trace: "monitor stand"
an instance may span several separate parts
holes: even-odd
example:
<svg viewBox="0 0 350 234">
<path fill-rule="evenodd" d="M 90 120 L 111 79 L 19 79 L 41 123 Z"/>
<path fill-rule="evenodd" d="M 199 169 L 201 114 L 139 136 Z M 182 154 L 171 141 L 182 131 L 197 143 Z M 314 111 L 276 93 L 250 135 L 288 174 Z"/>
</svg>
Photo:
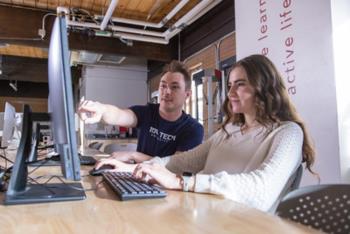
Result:
<svg viewBox="0 0 350 234">
<path fill-rule="evenodd" d="M 27 163 L 28 166 L 36 167 L 45 166 L 61 166 L 60 156 L 59 155 L 55 155 L 50 157 L 37 161 Z"/>
<path fill-rule="evenodd" d="M 83 187 L 80 182 L 65 182 L 61 180 L 61 183 L 47 183 L 50 179 L 45 183 L 40 184 L 32 179 L 28 184 L 28 167 L 27 163 L 28 157 L 31 151 L 32 141 L 32 119 L 30 106 L 24 105 L 23 111 L 22 136 L 17 152 L 14 164 L 13 165 L 10 179 L 4 201 L 6 205 L 24 204 L 33 203 L 51 202 L 62 201 L 72 201 L 85 199 L 86 197 Z M 80 177 L 80 170 L 78 173 Z M 52 176 L 53 179 L 56 176 Z"/>
<path fill-rule="evenodd" d="M 71 201 L 82 200 L 86 198 L 86 195 L 82 186 L 78 181 L 77 183 L 57 183 L 39 184 L 35 184 L 27 185 L 25 191 L 21 192 L 17 192 L 14 194 L 8 195 L 10 194 L 6 194 L 4 203 L 7 205 L 28 204 L 33 203 L 55 202 L 62 201 Z"/>
</svg>

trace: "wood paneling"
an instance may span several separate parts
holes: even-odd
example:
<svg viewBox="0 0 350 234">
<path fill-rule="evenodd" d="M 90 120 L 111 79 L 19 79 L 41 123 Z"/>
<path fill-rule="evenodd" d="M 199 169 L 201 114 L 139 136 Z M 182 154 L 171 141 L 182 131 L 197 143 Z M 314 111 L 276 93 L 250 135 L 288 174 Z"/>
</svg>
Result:
<svg viewBox="0 0 350 234">
<path fill-rule="evenodd" d="M 194 70 L 203 69 L 215 68 L 215 53 L 216 49 L 215 44 L 214 44 L 210 46 L 191 57 L 185 60 L 186 65 L 190 68 L 192 67 L 195 68 L 195 69 L 189 72 L 193 72 Z M 199 66 L 197 65 L 202 64 Z"/>
<path fill-rule="evenodd" d="M 47 35 L 43 40 L 39 39 L 38 30 L 41 26 L 42 18 L 44 14 L 43 12 L 25 9 L 0 6 L 0 42 L 12 44 L 48 48 L 51 29 L 54 18 L 50 17 L 46 24 Z M 136 56 L 161 61 L 170 61 L 173 56 L 172 53 L 173 52 L 172 45 L 157 44 L 135 41 L 132 46 L 128 46 L 122 42 L 117 38 L 96 37 L 92 37 L 88 35 L 75 32 L 69 32 L 69 45 L 71 50 L 85 50 L 100 53 L 118 54 L 128 56 Z M 13 20 L 13 15 L 16 15 L 16 21 Z"/>
<path fill-rule="evenodd" d="M 47 58 L 48 56 L 48 50 L 46 49 L 35 47 L 19 45 L 8 45 L 4 47 L 0 47 L 0 54 L 5 55 L 9 55 L 25 57 L 40 58 Z"/>
<path fill-rule="evenodd" d="M 227 37 L 222 40 L 219 47 L 219 53 L 220 61 L 222 61 L 236 55 L 236 48 L 235 33 L 232 33 Z"/>
<path fill-rule="evenodd" d="M 219 40 L 226 35 L 235 31 L 234 10 L 234 1 L 230 0 L 223 0 L 223 1 L 202 17 L 186 28 L 181 32 L 181 60 L 184 60 L 194 54 L 206 47 Z"/>
<path fill-rule="evenodd" d="M 52 25 L 53 17 L 51 16 L 47 17 L 45 22 L 46 36 L 42 41 L 37 31 L 41 28 L 43 18 L 46 13 L 55 13 L 57 6 L 61 6 L 69 8 L 82 9 L 81 14 L 88 12 L 92 15 L 104 15 L 106 12 L 110 3 L 110 0 L 89 0 L 71 1 L 53 0 L 49 1 L 39 0 L 28 0 L 16 1 L 0 0 L 0 43 L 6 43 L 20 45 L 20 47 L 12 46 L 6 48 L 0 49 L 0 54 L 31 57 L 47 58 L 47 51 L 40 49 L 33 49 L 33 47 L 48 48 L 48 41 Z M 134 42 L 134 46 L 130 48 L 115 38 L 104 39 L 88 38 L 84 34 L 79 36 L 85 38 L 83 43 L 79 39 L 77 43 L 70 41 L 71 49 L 91 50 L 95 52 L 110 53 L 114 53 L 123 55 L 142 56 L 148 59 L 164 61 L 169 61 L 173 56 L 168 55 L 173 52 L 171 48 L 167 46 L 148 43 L 142 43 Z M 158 23 L 181 1 L 179 0 L 172 1 L 168 0 L 119 0 L 112 16 L 128 19 L 139 20 L 147 22 Z M 168 23 L 164 30 L 184 15 L 200 2 L 199 0 L 190 0 Z M 107 40 L 108 48 L 104 45 Z M 25 51 L 26 46 L 31 46 Z M 83 49 L 81 45 L 85 45 Z"/>
<path fill-rule="evenodd" d="M 47 112 L 48 110 L 48 108 L 47 99 L 41 98 L 33 98 L 13 97 L 4 97 L 0 96 L 0 112 L 3 112 L 4 110 L 5 102 L 8 102 L 14 106 L 16 110 L 16 112 L 22 112 L 23 110 L 23 105 L 25 104 L 29 104 L 31 107 L 33 112 Z"/>
</svg>

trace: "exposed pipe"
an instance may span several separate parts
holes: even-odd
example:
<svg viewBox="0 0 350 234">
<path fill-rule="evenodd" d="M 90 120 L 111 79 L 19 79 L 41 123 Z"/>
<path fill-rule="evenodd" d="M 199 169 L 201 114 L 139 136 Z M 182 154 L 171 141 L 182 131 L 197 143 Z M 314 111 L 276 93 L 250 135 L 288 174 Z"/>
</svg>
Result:
<svg viewBox="0 0 350 234">
<path fill-rule="evenodd" d="M 109 26 L 108 28 L 113 31 L 112 35 L 119 38 L 132 40 L 149 42 L 163 44 L 168 44 L 169 40 L 170 39 L 182 30 L 184 25 L 186 26 L 204 14 L 223 0 L 203 0 L 192 9 L 185 15 L 175 23 L 173 27 L 169 29 L 164 32 L 158 32 L 154 31 L 131 28 L 124 27 L 120 26 Z M 66 13 L 67 25 L 72 26 L 86 28 L 101 29 L 102 24 L 79 22 L 75 21 L 69 19 L 68 15 Z M 174 8 L 166 17 L 174 15 L 186 4 L 188 0 L 184 0 L 186 1 L 181 1 L 181 3 L 177 5 L 176 9 Z M 56 12 L 63 11 L 65 12 L 69 9 L 62 7 L 58 7 Z M 144 26 L 149 26 L 149 23 L 142 22 Z M 123 19 L 125 22 L 130 20 Z M 141 23 L 141 20 L 136 22 Z"/>
<path fill-rule="evenodd" d="M 192 23 L 203 15 L 205 14 L 221 2 L 223 0 L 214 0 L 206 6 L 205 9 L 200 12 L 194 17 L 188 21 L 188 25 L 192 24 Z"/>
<path fill-rule="evenodd" d="M 163 33 L 162 32 L 148 31 L 140 29 L 129 28 L 120 26 L 109 26 L 109 30 L 110 29 L 113 31 L 125 32 L 139 34 L 154 36 L 159 37 L 164 37 Z M 98 24 L 94 23 L 89 23 L 73 21 L 69 20 L 68 23 L 68 25 L 72 26 L 81 27 L 86 27 L 96 29 L 100 29 L 100 27 Z"/>
<path fill-rule="evenodd" d="M 168 40 L 166 40 L 159 35 L 163 33 L 159 33 L 147 31 L 149 33 L 145 33 L 143 30 L 135 29 L 131 29 L 131 28 L 127 30 L 128 32 L 141 33 L 138 31 L 142 31 L 144 35 L 145 34 L 153 35 L 154 34 L 158 36 L 159 37 L 144 36 L 135 34 L 119 32 L 115 32 L 106 34 L 106 38 L 107 37 L 111 36 L 119 38 L 132 40 L 149 42 L 161 44 L 168 44 Z M 94 23 L 89 23 L 79 22 L 68 20 L 66 25 L 84 28 L 100 29 L 100 26 Z M 114 31 L 123 31 L 121 30 L 115 30 L 116 28 L 120 29 L 120 27 L 113 26 L 110 28 Z"/>
<path fill-rule="evenodd" d="M 116 17 L 111 17 L 110 19 L 114 22 L 124 23 L 129 24 L 143 26 L 155 28 L 162 28 L 165 24 L 169 20 L 180 10 L 181 10 L 183 6 L 187 4 L 189 0 L 183 0 L 170 12 L 158 23 L 152 23 L 144 21 L 135 20 L 122 18 Z M 98 18 L 102 18 L 104 16 L 99 15 L 95 16 Z"/>
<path fill-rule="evenodd" d="M 180 31 L 182 30 L 182 25 L 189 25 L 207 12 L 215 6 L 220 2 L 223 0 L 203 0 L 195 7 L 178 21 L 175 23 L 173 28 L 169 29 L 165 32 L 166 36 L 165 38 L 168 40 L 170 39 Z"/>
<path fill-rule="evenodd" d="M 123 33 L 115 32 L 114 34 L 113 32 L 113 37 L 115 37 L 125 39 L 140 41 L 156 43 L 161 44 L 168 44 L 169 41 L 162 38 L 151 37 L 139 35 Z"/>
<path fill-rule="evenodd" d="M 69 10 L 67 7 L 63 7 L 59 6 L 56 8 L 57 15 L 62 14 L 60 13 L 64 13 L 65 15 L 67 26 L 69 21 L 70 21 L 69 16 L 70 11 Z"/>
<path fill-rule="evenodd" d="M 153 23 L 142 21 L 130 19 L 121 18 L 117 17 L 112 17 L 111 19 L 113 22 L 129 24 L 141 26 L 143 26 L 155 28 L 160 28 L 164 26 L 165 25 L 159 26 L 162 24 L 160 23 Z M 100 18 L 100 16 L 97 16 L 97 18 Z"/>
<path fill-rule="evenodd" d="M 104 31 L 106 27 L 118 3 L 118 0 L 112 0 L 104 17 L 102 22 L 100 26 L 100 30 Z"/>
<path fill-rule="evenodd" d="M 189 21 L 189 20 L 197 14 L 205 7 L 211 2 L 214 0 L 203 0 L 193 8 L 185 15 L 179 20 L 174 24 L 174 27 L 178 27 L 182 24 Z"/>
<path fill-rule="evenodd" d="M 65 7 L 58 6 L 56 9 L 57 14 L 59 14 L 63 12 L 64 13 L 66 14 L 64 15 L 68 15 L 69 13 L 69 9 Z"/>
<path fill-rule="evenodd" d="M 163 24 L 162 28 L 178 11 L 180 11 L 184 5 L 186 5 L 189 0 L 184 0 L 182 1 L 177 5 L 176 6 L 173 10 L 169 12 L 167 16 L 165 16 L 161 21 L 162 26 Z"/>
</svg>

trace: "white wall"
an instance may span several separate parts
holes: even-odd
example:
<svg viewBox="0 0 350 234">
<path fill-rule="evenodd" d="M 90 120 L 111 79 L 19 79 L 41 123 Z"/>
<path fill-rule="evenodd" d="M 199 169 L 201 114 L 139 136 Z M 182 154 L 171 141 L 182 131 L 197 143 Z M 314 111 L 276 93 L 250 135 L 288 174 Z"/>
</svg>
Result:
<svg viewBox="0 0 350 234">
<path fill-rule="evenodd" d="M 147 65 L 143 66 L 114 67 L 100 66 L 84 66 L 82 76 L 83 80 L 81 86 L 81 96 L 84 96 L 86 100 L 92 100 L 99 101 L 103 103 L 113 104 L 118 106 L 124 108 L 134 105 L 147 103 Z"/>
<path fill-rule="evenodd" d="M 333 40 L 335 68 L 335 75 L 337 95 L 338 115 L 339 138 L 340 150 L 341 169 L 342 181 L 346 183 L 350 183 L 350 106 L 350 94 L 349 90 L 350 86 L 349 71 L 350 39 L 350 0 L 331 0 L 332 12 Z"/>
<path fill-rule="evenodd" d="M 316 145 L 317 156 L 314 168 L 321 176 L 321 183 L 327 183 L 340 182 L 340 165 L 338 135 L 336 94 L 334 75 L 332 38 L 331 9 L 330 0 L 286 0 L 282 1 L 268 0 L 253 1 L 237 0 L 235 2 L 237 59 L 256 53 L 265 54 L 274 62 L 285 79 L 289 94 L 306 124 Z M 302 184 L 313 184 L 318 181 L 308 173 L 304 173 Z"/>
</svg>

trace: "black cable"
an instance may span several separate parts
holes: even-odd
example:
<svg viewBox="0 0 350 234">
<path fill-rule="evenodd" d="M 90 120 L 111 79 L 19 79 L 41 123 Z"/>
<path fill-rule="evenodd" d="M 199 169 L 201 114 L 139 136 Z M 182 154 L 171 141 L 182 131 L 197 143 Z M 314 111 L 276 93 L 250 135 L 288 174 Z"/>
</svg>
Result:
<svg viewBox="0 0 350 234">
<path fill-rule="evenodd" d="M 28 174 L 30 174 L 34 172 L 38 169 L 46 164 L 51 160 L 53 159 L 50 158 L 46 158 L 42 159 L 29 162 L 26 162 L 26 165 L 31 165 L 36 163 L 40 163 L 39 165 L 35 166 L 33 170 L 29 171 Z"/>
<path fill-rule="evenodd" d="M 5 161 L 5 168 L 7 168 L 7 162 L 9 162 L 13 164 L 15 163 L 11 160 L 7 158 L 6 154 L 6 150 L 3 150 L 4 154 L 5 155 L 0 155 L 0 158 L 3 158 Z"/>
</svg>

